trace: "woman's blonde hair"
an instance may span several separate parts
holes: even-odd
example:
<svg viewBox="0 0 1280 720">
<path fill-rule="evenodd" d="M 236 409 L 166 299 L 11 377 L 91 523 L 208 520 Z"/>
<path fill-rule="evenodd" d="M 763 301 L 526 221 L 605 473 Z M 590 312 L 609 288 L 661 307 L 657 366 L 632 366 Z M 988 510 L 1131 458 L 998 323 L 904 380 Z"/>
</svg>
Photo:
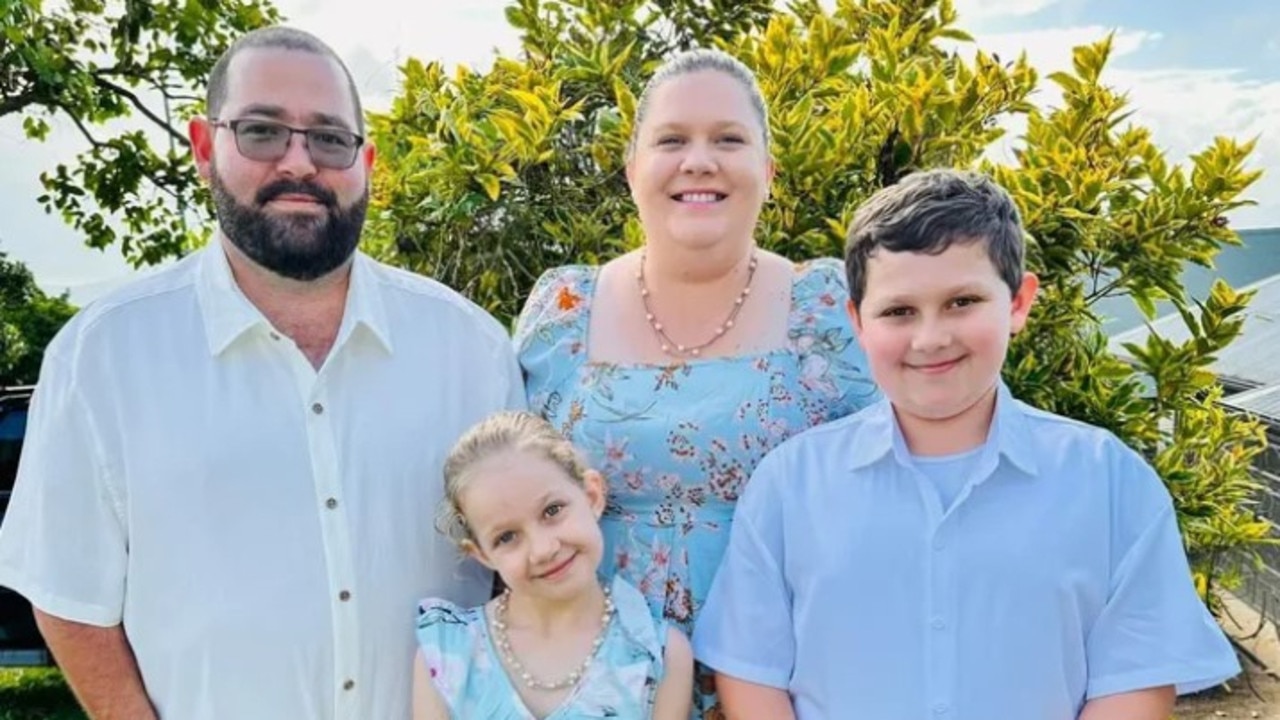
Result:
<svg viewBox="0 0 1280 720">
<path fill-rule="evenodd" d="M 578 450 L 546 420 L 535 414 L 523 411 L 507 411 L 492 415 L 469 429 L 454 445 L 444 463 L 444 496 L 437 510 L 436 529 L 457 543 L 474 542 L 474 537 L 461 510 L 460 499 L 475 467 L 484 461 L 507 452 L 525 452 L 534 453 L 558 465 L 576 483 L 584 485 L 588 466 Z"/>
<path fill-rule="evenodd" d="M 768 150 L 771 136 L 769 126 L 767 105 L 755 74 L 743 62 L 721 50 L 700 48 L 681 52 L 665 60 L 651 76 L 642 91 L 637 104 L 627 148 L 628 160 L 634 156 L 640 129 L 647 115 L 653 96 L 658 88 L 670 80 L 687 75 L 708 71 L 718 72 L 738 82 L 746 94 L 759 125 L 764 148 Z"/>
</svg>

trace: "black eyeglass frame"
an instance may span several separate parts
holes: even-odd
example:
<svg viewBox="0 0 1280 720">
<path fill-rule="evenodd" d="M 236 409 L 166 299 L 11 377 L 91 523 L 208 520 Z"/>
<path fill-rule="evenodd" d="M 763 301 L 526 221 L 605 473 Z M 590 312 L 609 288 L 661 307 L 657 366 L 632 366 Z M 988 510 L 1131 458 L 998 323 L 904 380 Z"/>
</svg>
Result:
<svg viewBox="0 0 1280 720">
<path fill-rule="evenodd" d="M 316 166 L 336 170 L 345 170 L 353 167 L 359 156 L 359 150 L 365 143 L 366 137 L 342 128 L 327 127 L 298 128 L 275 120 L 264 118 L 240 118 L 229 120 L 222 120 L 214 118 L 209 121 L 211 126 L 231 130 L 238 151 L 242 156 L 252 160 L 264 162 L 277 161 L 286 155 L 293 135 L 299 134 L 304 137 L 306 150 L 311 160 Z M 257 123 L 281 128 L 289 133 L 288 138 L 282 145 L 283 151 L 276 157 L 256 157 L 246 152 L 241 145 L 241 137 L 238 129 L 240 125 L 248 122 Z M 320 161 L 312 151 L 312 134 L 333 133 L 349 136 L 354 139 L 355 143 L 351 150 L 351 158 L 344 166 Z"/>
</svg>

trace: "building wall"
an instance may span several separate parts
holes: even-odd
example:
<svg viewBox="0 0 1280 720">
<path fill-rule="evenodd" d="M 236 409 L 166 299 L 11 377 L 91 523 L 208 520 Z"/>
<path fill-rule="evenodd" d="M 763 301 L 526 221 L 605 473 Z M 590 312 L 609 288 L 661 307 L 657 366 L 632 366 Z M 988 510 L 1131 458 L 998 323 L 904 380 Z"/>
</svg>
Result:
<svg viewBox="0 0 1280 720">
<path fill-rule="evenodd" d="M 1256 568 L 1246 565 L 1243 585 L 1236 594 L 1264 616 L 1272 620 L 1280 619 L 1280 546 L 1263 546 L 1260 550 L 1262 565 Z M 1268 433 L 1268 447 L 1255 462 L 1258 477 L 1264 486 L 1258 501 L 1258 514 L 1270 520 L 1275 528 L 1280 528 L 1280 426 L 1273 426 Z M 1273 527 L 1272 535 L 1280 539 L 1280 534 Z"/>
</svg>

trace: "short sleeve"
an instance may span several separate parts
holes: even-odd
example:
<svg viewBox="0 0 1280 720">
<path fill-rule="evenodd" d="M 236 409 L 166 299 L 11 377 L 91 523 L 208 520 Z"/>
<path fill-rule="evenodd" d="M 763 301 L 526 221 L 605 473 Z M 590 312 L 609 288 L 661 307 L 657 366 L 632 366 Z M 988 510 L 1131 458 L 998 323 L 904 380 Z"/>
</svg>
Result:
<svg viewBox="0 0 1280 720">
<path fill-rule="evenodd" d="M 546 271 L 535 284 L 517 321 L 513 340 L 530 410 L 545 415 L 555 396 L 557 390 L 586 358 L 585 334 L 590 298 L 597 268 L 590 266 L 567 266 Z"/>
<path fill-rule="evenodd" d="M 801 381 L 812 387 L 824 390 L 830 401 L 824 414 L 827 421 L 850 415 L 878 401 L 881 395 L 870 373 L 867 358 L 855 334 L 846 309 L 849 295 L 843 263 L 833 258 L 818 258 L 805 263 L 802 267 L 798 291 L 795 296 L 791 335 L 801 360 Z"/>
<path fill-rule="evenodd" d="M 432 598 L 419 602 L 416 632 L 419 647 L 427 673 L 447 706 L 455 714 L 460 711 L 471 680 L 474 625 L 478 617 L 476 610 L 465 610 L 446 600 Z"/>
<path fill-rule="evenodd" d="M 795 659 L 791 598 L 781 563 L 783 555 L 783 510 L 774 491 L 786 471 L 779 450 L 765 456 L 758 466 L 736 508 L 728 545 L 694 629 L 693 646 L 698 661 L 720 673 L 749 682 L 781 689 L 789 688 Z"/>
<path fill-rule="evenodd" d="M 584 276 L 590 268 L 586 266 L 567 266 L 547 270 L 538 278 L 525 303 L 518 318 L 513 336 L 517 354 L 523 354 L 533 344 L 547 340 L 547 332 L 550 327 L 572 322 L 588 300 L 583 293 Z"/>
<path fill-rule="evenodd" d="M 0 532 L 0 583 L 23 595 L 39 610 L 66 620 L 105 627 L 117 625 L 122 621 L 127 549 L 123 504 L 112 488 L 92 412 L 76 384 L 75 374 L 52 347 L 46 356 L 33 398 L 15 487 Z"/>
<path fill-rule="evenodd" d="M 1086 648 L 1088 668 L 1087 699 L 1173 684 L 1181 695 L 1221 684 L 1241 670 L 1228 640 L 1195 591 L 1171 500 L 1157 474 L 1142 458 L 1126 447 L 1120 450 L 1113 481 L 1127 485 L 1112 534 L 1118 561 L 1113 570 L 1108 599 L 1088 634 Z"/>
</svg>

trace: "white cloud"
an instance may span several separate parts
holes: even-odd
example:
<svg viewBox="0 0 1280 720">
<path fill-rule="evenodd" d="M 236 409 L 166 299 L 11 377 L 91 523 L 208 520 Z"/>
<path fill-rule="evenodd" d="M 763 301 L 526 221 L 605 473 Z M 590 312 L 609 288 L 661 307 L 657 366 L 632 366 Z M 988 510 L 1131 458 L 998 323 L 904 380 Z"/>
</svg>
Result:
<svg viewBox="0 0 1280 720">
<path fill-rule="evenodd" d="M 486 66 L 497 48 L 509 55 L 518 48 L 517 32 L 506 23 L 503 10 L 508 0 L 360 0 L 357 4 L 326 0 L 276 0 L 290 24 L 312 32 L 331 44 L 349 65 L 368 109 L 384 110 L 400 85 L 397 68 L 408 58 Z M 1255 167 L 1280 169 L 1280 83 L 1252 80 L 1239 70 L 1174 69 L 1124 70 L 1111 68 L 1104 79 L 1129 95 L 1136 110 L 1134 121 L 1152 128 L 1157 142 L 1177 161 L 1208 145 L 1215 135 L 1261 138 L 1253 162 Z M 37 173 L 73 158 L 83 147 L 75 131 L 61 126 L 48 144 L 26 142 L 14 117 L 0 122 L 0 236 L 0 247 L 31 266 L 46 289 L 76 288 L 77 299 L 89 299 L 103 288 L 133 275 L 114 247 L 105 253 L 84 248 L 78 236 L 55 217 L 46 216 L 34 200 L 40 192 Z M 1102 39 L 1112 28 L 1086 24 L 1013 33 L 982 32 L 983 27 L 995 27 L 999 18 L 1014 18 L 1026 25 L 1036 14 L 1060 15 L 1079 10 L 1076 0 L 957 0 L 961 26 L 976 34 L 976 46 L 1010 60 L 1024 50 L 1042 75 L 1071 67 L 1071 47 Z M 1243 210 L 1233 219 L 1237 226 L 1280 225 L 1280 176 L 1265 176 L 1250 193 L 1261 207 Z M 1112 60 L 1140 56 L 1146 48 L 1163 40 L 1160 34 L 1139 29 L 1115 28 Z M 1036 101 L 1051 105 L 1057 98 L 1046 83 Z"/>
<path fill-rule="evenodd" d="M 1028 32 L 975 34 L 976 46 L 1010 61 L 1024 51 L 1042 79 L 1052 72 L 1072 69 L 1072 47 L 1093 43 L 1113 32 L 1113 50 L 1102 80 L 1127 96 L 1134 113 L 1130 121 L 1151 129 L 1155 141 L 1173 162 L 1182 162 L 1211 144 L 1216 136 L 1228 136 L 1242 141 L 1260 138 L 1249 165 L 1254 168 L 1280 168 L 1280 83 L 1250 79 L 1242 69 L 1169 68 L 1136 70 L 1115 68 L 1119 59 L 1140 55 L 1145 48 L 1162 40 L 1162 34 L 1133 29 L 1081 26 L 1040 29 Z M 1280 226 L 1280 174 L 1265 175 L 1246 193 L 1258 206 L 1238 210 L 1231 219 L 1237 227 Z M 994 157 L 1007 161 L 1024 123 L 1008 123 L 1009 135 L 991 150 Z M 1061 98 L 1054 84 L 1043 81 L 1035 101 L 1043 106 L 1054 106 Z"/>
<path fill-rule="evenodd" d="M 399 87 L 398 66 L 410 57 L 442 61 L 447 67 L 460 63 L 484 66 L 492 59 L 495 46 L 510 54 L 518 47 L 518 37 L 503 17 L 504 0 L 468 0 L 461 2 L 439 0 L 361 0 L 357 3 L 341 3 L 330 0 L 278 0 L 276 4 L 291 25 L 312 32 L 335 48 L 349 66 L 368 110 L 386 110 Z M 102 252 L 85 247 L 79 235 L 56 217 L 45 214 L 35 199 L 43 192 L 37 175 L 61 162 L 69 164 L 84 147 L 81 137 L 69 123 L 57 123 L 47 143 L 26 140 L 18 118 L 10 117 L 0 121 L 0 194 L 0 250 L 29 265 L 42 287 L 55 293 L 70 289 L 75 302 L 85 302 L 136 275 L 114 247 Z"/>
<path fill-rule="evenodd" d="M 963 25 L 970 26 L 976 21 L 1000 17 L 1023 17 L 1036 14 L 1049 7 L 1058 4 L 1061 0 L 956 0 L 955 5 Z"/>
<path fill-rule="evenodd" d="M 506 0 L 419 0 L 361 0 L 355 13 L 351 4 L 316 0 L 277 0 L 276 5 L 286 17 L 288 24 L 313 33 L 334 47 L 351 69 L 367 108 L 385 110 L 399 89 L 398 67 L 412 56 L 424 61 L 437 60 L 449 67 L 460 63 L 484 68 L 493 59 L 495 49 L 511 55 L 518 47 L 518 34 L 505 20 Z"/>
<path fill-rule="evenodd" d="M 0 247 L 9 257 L 26 263 L 45 290 L 58 293 L 83 283 L 120 281 L 134 274 L 115 248 L 105 252 L 87 248 L 80 237 L 57 216 L 46 214 L 35 199 L 44 191 L 37 178 L 42 171 L 51 170 L 59 163 L 70 163 L 83 148 L 76 130 L 67 123 L 55 123 L 54 136 L 47 144 L 26 140 L 18 118 L 9 117 L 0 122 L 0 155 L 6 159 L 0 166 Z M 75 292 L 76 301 L 91 296 Z"/>
<path fill-rule="evenodd" d="M 1013 60 L 1025 51 L 1029 62 L 1043 75 L 1059 70 L 1069 70 L 1072 65 L 1072 52 L 1074 47 L 1095 43 L 1105 38 L 1109 33 L 1113 35 L 1111 61 L 1140 52 L 1144 47 L 1159 41 L 1162 36 L 1158 33 L 1122 28 L 1109 28 L 1097 25 L 1061 28 L 1047 28 L 1021 32 L 999 33 L 975 33 L 975 46 L 989 53 L 996 52 L 1003 60 Z"/>
<path fill-rule="evenodd" d="M 1264 175 L 1246 194 L 1257 206 L 1239 210 L 1232 218 L 1236 227 L 1280 226 L 1280 135 L 1280 82 L 1251 79 L 1241 70 L 1164 69 L 1160 70 L 1116 70 L 1103 77 L 1116 86 L 1126 89 L 1136 113 L 1133 120 L 1151 128 L 1155 140 L 1173 158 L 1182 159 L 1209 146 L 1216 136 L 1226 136 L 1242 141 L 1258 139 L 1249 164 L 1252 168 L 1265 170 Z"/>
</svg>

